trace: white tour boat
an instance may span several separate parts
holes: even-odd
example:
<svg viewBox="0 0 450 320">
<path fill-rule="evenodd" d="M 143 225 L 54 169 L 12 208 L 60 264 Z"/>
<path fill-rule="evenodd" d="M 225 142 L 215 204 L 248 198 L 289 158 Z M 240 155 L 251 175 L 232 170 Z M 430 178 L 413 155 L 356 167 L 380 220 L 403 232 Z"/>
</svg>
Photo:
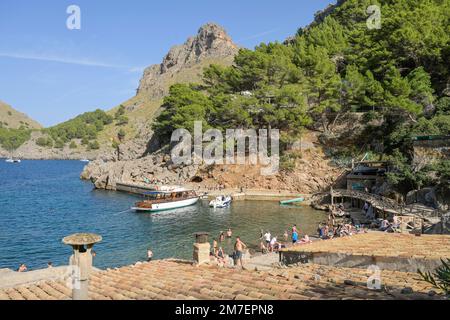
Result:
<svg viewBox="0 0 450 320">
<path fill-rule="evenodd" d="M 168 210 L 184 207 L 190 206 L 195 204 L 199 201 L 199 196 L 193 190 L 189 190 L 182 188 L 161 188 L 161 190 L 146 192 L 144 195 L 146 199 L 142 201 L 136 203 L 132 210 L 140 212 L 152 212 Z"/>
</svg>

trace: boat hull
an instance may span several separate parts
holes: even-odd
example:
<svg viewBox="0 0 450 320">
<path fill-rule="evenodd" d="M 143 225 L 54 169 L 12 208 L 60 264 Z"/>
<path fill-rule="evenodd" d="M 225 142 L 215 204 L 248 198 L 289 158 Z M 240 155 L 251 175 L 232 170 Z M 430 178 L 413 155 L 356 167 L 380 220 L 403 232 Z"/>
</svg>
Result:
<svg viewBox="0 0 450 320">
<path fill-rule="evenodd" d="M 231 201 L 227 202 L 226 202 L 222 204 L 212 205 L 210 205 L 210 207 L 215 209 L 218 208 L 226 208 L 230 206 L 231 205 Z"/>
<path fill-rule="evenodd" d="M 10 163 L 21 163 L 21 160 L 12 159 L 8 159 L 6 160 L 5 161 L 5 162 Z"/>
<path fill-rule="evenodd" d="M 218 198 L 217 198 L 209 203 L 209 206 L 212 208 L 226 208 L 230 206 L 232 201 L 232 198 L 230 197 L 226 197 L 226 200 L 222 200 Z"/>
<path fill-rule="evenodd" d="M 199 199 L 198 197 L 194 198 L 193 198 L 176 201 L 171 202 L 161 203 L 152 204 L 151 208 L 145 208 L 133 207 L 132 210 L 134 210 L 138 212 L 154 212 L 170 210 L 189 206 L 193 205 L 197 203 Z"/>
<path fill-rule="evenodd" d="M 305 199 L 303 198 L 297 198 L 288 200 L 280 201 L 281 206 L 282 205 L 294 203 L 304 202 Z"/>
</svg>

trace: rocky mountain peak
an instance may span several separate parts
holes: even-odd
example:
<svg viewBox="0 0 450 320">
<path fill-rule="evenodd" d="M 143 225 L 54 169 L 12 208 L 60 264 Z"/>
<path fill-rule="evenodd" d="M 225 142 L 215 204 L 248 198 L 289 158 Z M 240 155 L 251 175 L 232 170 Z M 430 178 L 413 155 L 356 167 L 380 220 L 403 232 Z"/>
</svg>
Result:
<svg viewBox="0 0 450 320">
<path fill-rule="evenodd" d="M 208 23 L 200 27 L 196 36 L 191 37 L 183 44 L 172 47 L 168 53 L 164 58 L 161 64 L 148 67 L 145 71 L 138 90 L 138 94 L 145 92 L 155 99 L 160 98 L 167 93 L 166 80 L 173 78 L 176 73 L 193 66 L 207 59 L 213 59 L 233 58 L 238 51 L 238 47 L 227 33 L 224 28 L 214 23 Z"/>
</svg>

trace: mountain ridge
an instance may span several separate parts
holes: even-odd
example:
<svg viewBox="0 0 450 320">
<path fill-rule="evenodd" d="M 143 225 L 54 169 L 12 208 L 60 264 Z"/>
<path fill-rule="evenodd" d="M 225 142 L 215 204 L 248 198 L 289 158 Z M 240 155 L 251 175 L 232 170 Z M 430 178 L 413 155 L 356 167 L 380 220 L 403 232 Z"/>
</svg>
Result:
<svg viewBox="0 0 450 320">
<path fill-rule="evenodd" d="M 14 108 L 10 105 L 0 100 L 0 121 L 1 125 L 5 128 L 16 129 L 20 128 L 22 126 L 29 129 L 39 129 L 43 128 L 41 124 L 24 113 L 21 112 Z"/>
</svg>

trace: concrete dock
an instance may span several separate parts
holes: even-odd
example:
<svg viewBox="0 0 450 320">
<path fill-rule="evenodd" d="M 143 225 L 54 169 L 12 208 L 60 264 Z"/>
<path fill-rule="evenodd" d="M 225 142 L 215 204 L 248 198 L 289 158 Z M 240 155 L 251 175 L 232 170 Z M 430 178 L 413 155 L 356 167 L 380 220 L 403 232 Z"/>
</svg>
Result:
<svg viewBox="0 0 450 320">
<path fill-rule="evenodd" d="M 305 200 L 305 204 L 309 204 L 308 200 L 311 196 L 306 194 L 293 193 L 288 191 L 270 190 L 254 190 L 246 189 L 242 192 L 238 189 L 225 189 L 217 190 L 197 189 L 199 188 L 188 184 L 186 188 L 191 188 L 199 194 L 208 194 L 208 199 L 213 199 L 220 195 L 231 195 L 234 200 L 248 200 L 271 201 L 279 201 L 303 197 Z M 141 183 L 142 184 L 134 183 L 116 183 L 116 191 L 125 192 L 133 194 L 142 195 L 147 192 L 156 191 L 155 186 Z"/>
</svg>

